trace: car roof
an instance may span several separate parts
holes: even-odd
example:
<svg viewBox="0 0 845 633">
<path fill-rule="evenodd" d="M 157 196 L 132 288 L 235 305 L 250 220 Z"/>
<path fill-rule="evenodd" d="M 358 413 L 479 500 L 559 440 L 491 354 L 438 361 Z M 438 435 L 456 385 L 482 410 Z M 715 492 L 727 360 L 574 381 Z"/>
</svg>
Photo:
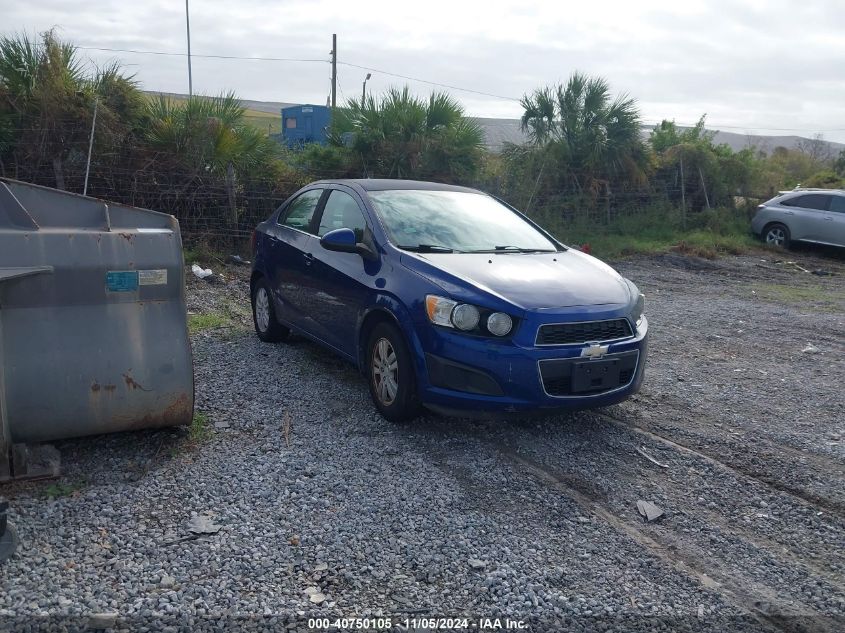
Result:
<svg viewBox="0 0 845 633">
<path fill-rule="evenodd" d="M 790 190 L 778 191 L 779 196 L 782 196 L 794 194 L 811 194 L 813 193 L 845 195 L 845 190 L 841 189 L 811 188 L 797 188 Z"/>
<path fill-rule="evenodd" d="M 334 180 L 322 180 L 311 184 L 327 184 L 356 185 L 365 191 L 415 190 L 438 191 L 451 191 L 475 193 L 483 193 L 479 191 L 471 188 L 432 182 L 395 179 L 338 179 Z"/>
</svg>

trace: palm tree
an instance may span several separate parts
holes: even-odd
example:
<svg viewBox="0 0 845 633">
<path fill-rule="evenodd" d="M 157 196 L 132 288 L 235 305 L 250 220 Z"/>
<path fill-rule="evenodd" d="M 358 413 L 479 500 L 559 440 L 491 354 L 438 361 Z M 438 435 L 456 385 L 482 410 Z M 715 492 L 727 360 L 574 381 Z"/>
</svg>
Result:
<svg viewBox="0 0 845 633">
<path fill-rule="evenodd" d="M 115 156 L 121 153 L 113 150 L 125 147 L 127 137 L 138 124 L 143 98 L 133 77 L 124 75 L 119 64 L 113 63 L 87 74 L 73 45 L 59 41 L 52 31 L 47 31 L 38 43 L 26 34 L 0 38 L 0 158 L 11 158 L 16 176 L 34 181 L 53 182 L 59 189 L 65 189 L 69 179 L 80 179 L 84 169 L 95 99 L 99 99 L 94 156 Z M 51 177 L 46 176 L 45 169 L 51 171 Z M 5 172 L 5 161 L 0 166 Z"/>
<path fill-rule="evenodd" d="M 45 162 L 51 163 L 57 188 L 65 189 L 65 175 L 64 166 L 69 149 L 74 146 L 78 136 L 84 137 L 84 132 L 77 124 L 83 114 L 86 103 L 84 95 L 85 79 L 74 47 L 58 40 L 52 31 L 44 32 L 40 45 L 26 35 L 0 38 L 0 108 L 4 113 L 5 144 L 11 144 L 8 131 L 12 126 L 25 141 L 19 156 L 22 161 L 31 163 L 36 169 Z"/>
<path fill-rule="evenodd" d="M 280 166 L 279 156 L 280 146 L 261 131 L 248 123 L 245 118 L 246 109 L 232 92 L 216 97 L 193 97 L 186 100 L 173 100 L 162 95 L 148 101 L 146 108 L 147 129 L 145 135 L 146 147 L 152 153 L 145 169 L 144 178 L 154 184 L 156 208 L 179 211 L 180 220 L 184 218 L 209 222 L 225 221 L 223 228 L 236 229 L 248 200 L 237 196 L 244 193 L 247 180 L 265 186 L 274 179 Z M 206 212 L 217 208 L 212 217 L 207 217 Z M 225 219 L 220 217 L 222 209 L 228 209 Z"/>
<path fill-rule="evenodd" d="M 545 153 L 543 164 L 549 161 L 556 163 L 557 171 L 579 191 L 591 191 L 595 193 L 607 188 L 611 181 L 642 183 L 645 179 L 646 155 L 640 134 L 640 119 L 635 100 L 623 94 L 613 98 L 606 80 L 576 72 L 569 79 L 566 85 L 540 88 L 521 100 L 524 111 L 521 121 L 522 128 L 529 136 L 534 146 Z"/>
<path fill-rule="evenodd" d="M 427 100 L 413 96 L 407 86 L 401 89 L 392 88 L 379 98 L 370 95 L 363 101 L 352 99 L 347 102 L 346 107 L 335 114 L 330 139 L 335 146 L 350 145 L 362 171 L 368 175 L 403 178 L 414 177 L 454 182 L 471 179 L 480 167 L 484 137 L 481 128 L 474 120 L 467 118 L 461 105 L 448 94 L 433 92 Z"/>
<path fill-rule="evenodd" d="M 170 99 L 163 95 L 148 101 L 146 111 L 148 122 L 146 140 L 151 150 L 161 154 L 163 159 L 170 162 L 176 161 L 183 167 L 193 169 L 196 173 L 207 172 L 222 174 L 232 166 L 236 171 L 245 172 L 268 163 L 276 157 L 278 145 L 259 130 L 245 121 L 246 110 L 232 92 L 214 98 L 196 97 L 180 101 Z"/>
</svg>

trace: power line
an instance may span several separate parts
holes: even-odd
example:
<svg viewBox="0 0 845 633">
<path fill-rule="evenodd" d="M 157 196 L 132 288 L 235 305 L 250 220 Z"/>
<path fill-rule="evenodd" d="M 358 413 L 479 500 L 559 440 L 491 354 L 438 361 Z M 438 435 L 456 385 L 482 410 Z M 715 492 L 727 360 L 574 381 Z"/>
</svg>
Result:
<svg viewBox="0 0 845 633">
<path fill-rule="evenodd" d="M 389 76 L 454 90 L 486 96 L 504 100 L 519 102 L 518 98 L 505 96 L 452 85 L 392 72 L 377 68 L 355 64 L 349 62 L 337 61 L 337 64 L 378 73 Z M 197 58 L 254 61 L 289 62 L 320 63 L 331 63 L 329 59 L 287 58 L 256 56 L 245 56 L 200 54 L 192 53 L 192 57 Z M 170 56 L 185 57 L 186 53 L 176 52 L 156 51 L 97 47 L 79 46 L 78 49 L 111 52 L 117 52 L 163 56 Z"/>
<path fill-rule="evenodd" d="M 229 60 L 262 61 L 287 62 L 328 63 L 328 60 L 322 59 L 290 58 L 264 57 L 255 56 L 251 57 L 243 56 L 225 55 L 203 54 L 191 53 L 192 58 L 224 59 Z M 89 50 L 109 52 L 117 52 L 139 54 L 162 56 L 171 56 L 186 57 L 187 53 L 161 51 L 155 51 L 132 49 L 126 49 L 95 47 L 78 46 L 79 50 Z"/>
<path fill-rule="evenodd" d="M 338 61 L 337 64 L 378 73 L 390 76 L 418 82 L 440 87 L 491 97 L 499 99 L 520 102 L 521 100 L 517 98 L 499 95 L 442 83 L 386 71 L 377 68 L 360 65 L 347 62 Z"/>
</svg>

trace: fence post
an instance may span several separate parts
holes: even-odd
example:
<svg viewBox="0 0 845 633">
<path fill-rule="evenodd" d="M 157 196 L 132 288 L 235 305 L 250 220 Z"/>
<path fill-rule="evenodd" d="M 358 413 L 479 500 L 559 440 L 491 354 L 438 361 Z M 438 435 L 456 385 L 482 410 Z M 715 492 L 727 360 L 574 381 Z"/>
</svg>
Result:
<svg viewBox="0 0 845 633">
<path fill-rule="evenodd" d="M 236 201 L 235 180 L 235 172 L 233 164 L 231 162 L 227 164 L 226 177 L 226 187 L 229 199 L 230 213 L 230 220 L 233 242 L 234 244 L 237 239 L 236 233 L 238 226 L 238 217 Z"/>
<path fill-rule="evenodd" d="M 700 165 L 698 169 L 705 198 L 706 205 L 708 210 L 711 208 L 703 174 Z"/>
<path fill-rule="evenodd" d="M 533 200 L 538 188 L 540 180 L 542 176 L 546 161 L 546 154 L 544 154 L 540 169 L 536 179 L 530 196 L 528 202 L 526 206 L 525 213 L 529 214 Z"/>
<path fill-rule="evenodd" d="M 684 171 L 683 152 L 681 152 L 680 157 L 681 186 L 682 206 L 682 226 L 685 230 L 686 226 L 686 216 L 685 193 L 685 178 Z"/>
<path fill-rule="evenodd" d="M 87 196 L 88 184 L 94 137 L 97 115 L 99 96 L 98 94 L 95 98 L 95 100 L 92 123 L 89 141 L 88 153 L 87 158 L 83 194 L 83 196 Z"/>
</svg>

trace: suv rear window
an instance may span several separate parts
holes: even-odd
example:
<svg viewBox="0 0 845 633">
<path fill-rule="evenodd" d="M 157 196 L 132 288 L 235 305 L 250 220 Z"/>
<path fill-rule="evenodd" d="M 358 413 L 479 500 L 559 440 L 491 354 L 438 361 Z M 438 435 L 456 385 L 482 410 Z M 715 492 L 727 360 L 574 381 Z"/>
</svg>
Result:
<svg viewBox="0 0 845 633">
<path fill-rule="evenodd" d="M 835 195 L 831 197 L 830 207 L 830 211 L 834 212 L 845 213 L 845 196 Z"/>
<path fill-rule="evenodd" d="M 786 206 L 820 210 L 827 210 L 832 196 L 824 194 L 807 194 L 788 199 L 780 203 L 785 206 Z"/>
</svg>

